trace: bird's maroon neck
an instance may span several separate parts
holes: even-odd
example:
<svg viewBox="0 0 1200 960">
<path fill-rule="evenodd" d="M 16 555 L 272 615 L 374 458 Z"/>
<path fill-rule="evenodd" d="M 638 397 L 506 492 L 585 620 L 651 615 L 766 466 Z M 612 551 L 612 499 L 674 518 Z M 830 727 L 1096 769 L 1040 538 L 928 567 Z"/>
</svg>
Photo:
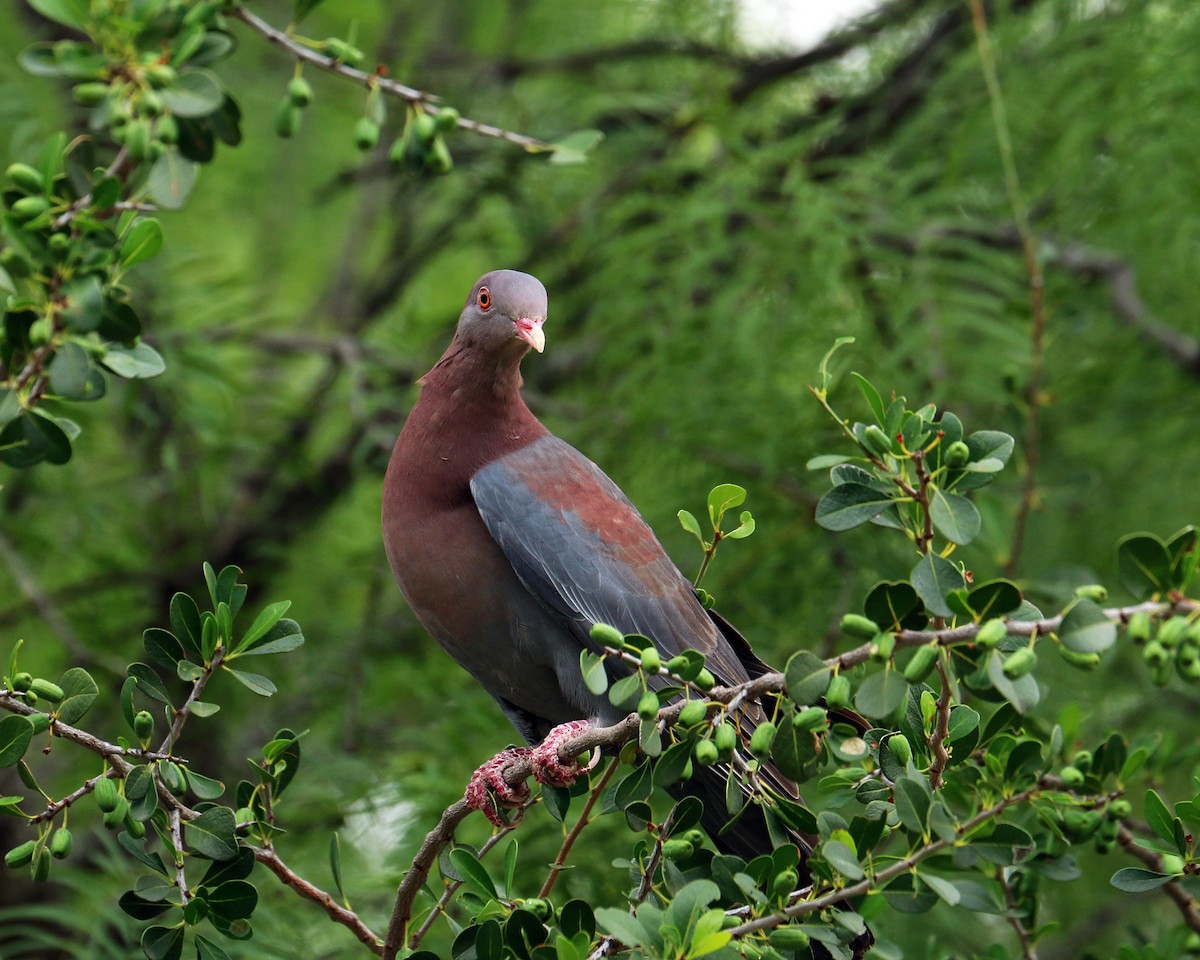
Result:
<svg viewBox="0 0 1200 960">
<path fill-rule="evenodd" d="M 457 337 L 433 369 L 421 379 L 422 389 L 416 405 L 411 412 L 398 440 L 398 447 L 421 448 L 422 454 L 404 457 L 405 462 L 423 464 L 425 476 L 409 478 L 450 492 L 448 488 L 465 488 L 476 471 L 496 459 L 521 448 L 548 433 L 527 406 L 521 394 L 520 355 L 497 357 L 459 343 Z"/>
</svg>

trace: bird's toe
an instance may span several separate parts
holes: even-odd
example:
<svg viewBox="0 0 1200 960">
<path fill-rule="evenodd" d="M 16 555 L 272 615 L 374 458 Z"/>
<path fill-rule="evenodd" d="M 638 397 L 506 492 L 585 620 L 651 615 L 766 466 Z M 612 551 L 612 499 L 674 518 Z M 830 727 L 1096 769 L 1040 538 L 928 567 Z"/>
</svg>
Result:
<svg viewBox="0 0 1200 960">
<path fill-rule="evenodd" d="M 529 748 L 509 748 L 501 752 L 479 767 L 472 776 L 466 789 L 465 799 L 469 808 L 481 811 L 496 827 L 510 826 L 513 821 L 504 816 L 500 807 L 521 808 L 531 795 L 528 786 L 523 782 L 514 786 L 505 779 L 504 774 L 507 767 L 516 760 L 531 759 Z"/>
<path fill-rule="evenodd" d="M 582 762 L 578 757 L 564 762 L 559 755 L 560 748 L 567 742 L 590 728 L 590 724 L 586 719 L 562 724 L 553 728 L 538 746 L 532 749 L 529 758 L 536 779 L 543 784 L 560 787 L 571 786 L 580 775 L 585 774 L 594 764 L 599 755 L 594 754 L 590 761 Z"/>
</svg>

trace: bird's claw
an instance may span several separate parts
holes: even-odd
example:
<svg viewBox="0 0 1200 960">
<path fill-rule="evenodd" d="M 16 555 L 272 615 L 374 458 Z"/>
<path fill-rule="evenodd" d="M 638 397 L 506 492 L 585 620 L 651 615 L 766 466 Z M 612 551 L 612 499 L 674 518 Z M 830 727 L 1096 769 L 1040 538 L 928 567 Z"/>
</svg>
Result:
<svg viewBox="0 0 1200 960">
<path fill-rule="evenodd" d="M 540 744 L 530 750 L 529 759 L 536 779 L 543 784 L 558 787 L 569 787 L 579 776 L 588 772 L 600 758 L 595 751 L 589 761 L 582 763 L 578 757 L 566 762 L 560 760 L 559 751 L 562 745 L 590 728 L 589 721 L 580 720 L 566 723 L 553 727 Z"/>
<path fill-rule="evenodd" d="M 525 759 L 532 760 L 530 748 L 507 748 L 479 767 L 471 777 L 465 792 L 465 800 L 469 808 L 482 812 L 493 825 L 501 828 L 511 826 L 513 821 L 505 817 L 500 808 L 520 808 L 528 801 L 530 794 L 529 787 L 523 782 L 513 786 L 504 779 L 505 769 L 514 762 Z"/>
</svg>

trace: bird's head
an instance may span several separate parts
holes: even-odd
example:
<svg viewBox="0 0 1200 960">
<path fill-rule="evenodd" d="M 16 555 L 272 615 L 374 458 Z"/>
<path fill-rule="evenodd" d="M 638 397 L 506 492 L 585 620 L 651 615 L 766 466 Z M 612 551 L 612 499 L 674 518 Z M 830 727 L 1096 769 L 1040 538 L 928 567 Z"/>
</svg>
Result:
<svg viewBox="0 0 1200 960">
<path fill-rule="evenodd" d="M 539 353 L 545 348 L 545 337 L 542 329 L 547 313 L 547 295 L 543 284 L 533 276 L 513 270 L 498 270 L 486 274 L 476 282 L 468 297 L 458 323 L 457 338 L 466 345 L 498 355 L 514 354 L 518 359 L 531 347 Z"/>
</svg>

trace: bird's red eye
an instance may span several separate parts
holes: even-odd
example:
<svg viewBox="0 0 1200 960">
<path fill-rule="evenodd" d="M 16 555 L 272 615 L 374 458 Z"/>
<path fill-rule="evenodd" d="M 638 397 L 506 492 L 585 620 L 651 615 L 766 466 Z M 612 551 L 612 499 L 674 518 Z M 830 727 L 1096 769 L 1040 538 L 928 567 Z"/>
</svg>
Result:
<svg viewBox="0 0 1200 960">
<path fill-rule="evenodd" d="M 492 306 L 492 297 L 488 288 L 484 287 L 479 290 L 477 300 L 478 304 L 481 309 L 486 311 Z"/>
</svg>

